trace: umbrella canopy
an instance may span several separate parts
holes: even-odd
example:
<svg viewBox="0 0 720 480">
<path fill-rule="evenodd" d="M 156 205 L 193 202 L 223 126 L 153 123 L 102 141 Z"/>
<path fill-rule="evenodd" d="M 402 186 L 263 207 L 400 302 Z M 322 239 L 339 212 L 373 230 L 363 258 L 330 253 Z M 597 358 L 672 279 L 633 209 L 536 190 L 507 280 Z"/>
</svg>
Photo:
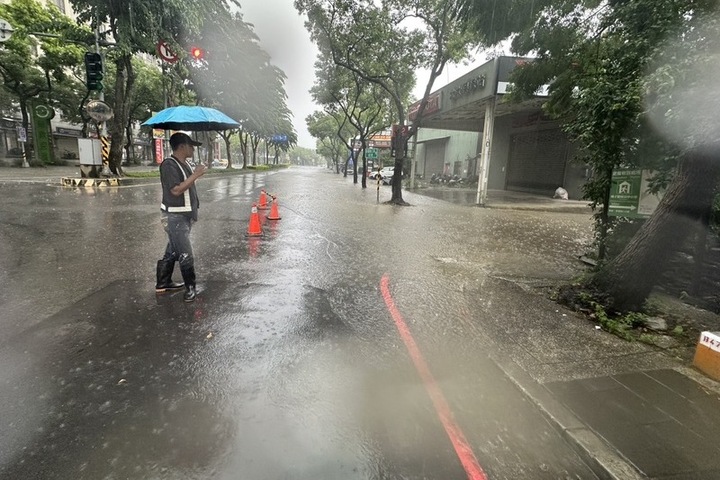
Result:
<svg viewBox="0 0 720 480">
<path fill-rule="evenodd" d="M 160 129 L 171 130 L 208 131 L 219 131 L 232 129 L 240 127 L 239 123 L 218 110 L 212 108 L 199 106 L 177 106 L 164 109 L 143 123 L 142 125 Z"/>
</svg>

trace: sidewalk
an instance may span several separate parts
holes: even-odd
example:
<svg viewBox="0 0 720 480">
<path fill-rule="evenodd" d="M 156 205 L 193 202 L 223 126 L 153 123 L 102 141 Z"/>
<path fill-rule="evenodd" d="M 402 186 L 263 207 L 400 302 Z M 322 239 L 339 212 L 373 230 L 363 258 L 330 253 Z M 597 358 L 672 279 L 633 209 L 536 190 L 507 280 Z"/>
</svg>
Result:
<svg viewBox="0 0 720 480">
<path fill-rule="evenodd" d="M 0 183 L 42 183 L 62 185 L 62 178 L 70 177 L 73 178 L 81 178 L 80 168 L 76 166 L 47 166 L 43 167 L 31 167 L 27 168 L 17 167 L 0 167 Z M 127 166 L 122 168 L 127 172 L 145 172 L 158 170 L 156 166 Z M 136 178 L 129 178 L 125 180 L 133 182 L 146 179 Z M 159 182 L 159 178 L 155 181 Z"/>
<path fill-rule="evenodd" d="M 593 214 L 588 201 L 580 200 L 562 200 L 529 193 L 500 190 L 489 190 L 485 206 L 489 208 L 523 210 L 538 210 L 562 213 L 580 213 Z M 411 191 L 416 194 L 427 196 L 460 205 L 469 206 L 477 206 L 477 188 L 470 188 L 439 186 L 423 187 Z"/>
<path fill-rule="evenodd" d="M 499 366 L 562 433 L 600 478 L 616 480 L 720 480 L 720 384 L 695 369 L 691 363 L 695 346 L 663 349 L 638 342 L 630 343 L 597 329 L 586 318 L 564 309 L 555 303 L 528 291 L 531 286 L 500 279 L 513 284 L 512 294 L 492 302 L 496 306 L 503 303 L 503 315 L 489 309 L 484 317 L 495 320 L 483 325 L 491 336 L 512 347 L 492 357 Z M 485 207 L 492 208 L 592 214 L 587 202 L 555 199 L 518 192 L 490 190 Z M 441 187 L 420 189 L 413 192 L 464 206 L 476 206 L 477 190 Z M 704 323 L 720 331 L 720 316 L 687 306 L 686 315 L 701 315 Z"/>
<path fill-rule="evenodd" d="M 687 359 L 692 357 L 694 347 L 678 347 L 674 350 L 665 350 L 638 342 L 627 342 L 600 330 L 585 318 L 563 309 L 550 300 L 528 291 L 522 284 L 501 279 L 497 281 L 512 283 L 510 294 L 504 293 L 502 315 L 488 307 L 485 318 L 491 318 L 489 324 L 482 323 L 488 334 L 510 348 L 494 356 L 494 360 L 578 451 L 600 478 L 623 480 L 645 479 L 678 480 L 720 479 L 720 384 L 694 369 Z M 720 328 L 720 317 L 715 316 L 715 324 Z"/>
</svg>

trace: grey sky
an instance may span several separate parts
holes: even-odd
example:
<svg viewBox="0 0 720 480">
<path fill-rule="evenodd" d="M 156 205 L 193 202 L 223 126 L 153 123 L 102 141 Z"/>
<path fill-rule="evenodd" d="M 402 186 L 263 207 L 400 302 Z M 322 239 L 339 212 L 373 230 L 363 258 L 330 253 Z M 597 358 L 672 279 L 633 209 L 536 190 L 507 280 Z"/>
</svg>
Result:
<svg viewBox="0 0 720 480">
<path fill-rule="evenodd" d="M 287 77 L 285 86 L 288 97 L 288 105 L 293 115 L 293 124 L 298 136 L 298 146 L 315 149 L 315 140 L 308 133 L 304 118 L 318 109 L 310 97 L 309 90 L 314 82 L 314 64 L 317 54 L 317 50 L 304 26 L 305 17 L 301 17 L 294 8 L 292 0 L 249 0 L 242 3 L 241 10 L 245 21 L 254 25 L 254 30 L 260 39 L 262 47 L 271 55 L 273 63 L 282 69 Z M 432 90 L 436 90 L 485 62 L 485 54 L 478 54 L 474 61 L 458 65 L 449 65 L 435 83 Z M 422 95 L 429 76 L 428 71 L 417 71 L 417 83 L 413 93 L 418 98 Z"/>
<path fill-rule="evenodd" d="M 287 77 L 285 87 L 288 97 L 287 104 L 293 115 L 293 124 L 298 136 L 298 146 L 315 149 L 315 142 L 308 132 L 304 118 L 317 109 L 310 96 L 309 91 L 314 81 L 314 64 L 318 51 L 310 40 L 309 35 L 304 26 L 304 17 L 299 16 L 293 5 L 293 0 L 249 0 L 242 3 L 241 11 L 245 21 L 254 25 L 254 30 L 260 39 L 263 49 L 269 53 L 273 63 L 284 71 Z"/>
</svg>

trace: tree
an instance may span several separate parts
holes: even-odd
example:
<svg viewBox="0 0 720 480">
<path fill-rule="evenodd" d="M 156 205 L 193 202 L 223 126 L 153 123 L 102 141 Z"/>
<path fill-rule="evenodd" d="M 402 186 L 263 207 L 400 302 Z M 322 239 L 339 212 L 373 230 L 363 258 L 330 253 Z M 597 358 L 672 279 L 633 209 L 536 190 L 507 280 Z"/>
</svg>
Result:
<svg viewBox="0 0 720 480">
<path fill-rule="evenodd" d="M 149 118 L 154 111 L 159 111 L 164 107 L 162 87 L 163 79 L 160 72 L 157 68 L 146 63 L 138 59 L 133 59 L 134 70 L 137 76 L 137 80 L 133 91 L 130 98 L 128 120 L 126 126 L 126 157 L 129 161 L 133 156 L 132 148 L 133 142 L 133 124 L 138 121 L 142 121 Z"/>
<path fill-rule="evenodd" d="M 460 3 L 453 0 L 420 0 L 410 3 L 400 0 L 373 1 L 337 0 L 295 0 L 295 7 L 308 16 L 307 27 L 320 50 L 330 56 L 335 64 L 345 68 L 364 80 L 376 84 L 386 92 L 393 101 L 395 120 L 399 125 L 405 125 L 407 100 L 415 82 L 414 71 L 422 67 L 430 69 L 430 76 L 421 99 L 415 123 L 394 141 L 396 154 L 391 203 L 403 205 L 401 179 L 407 142 L 417 131 L 435 80 L 441 73 L 446 63 L 466 58 L 470 49 L 478 44 L 480 40 L 473 30 L 465 28 L 466 18 L 459 14 Z"/>
<path fill-rule="evenodd" d="M 303 147 L 295 146 L 288 152 L 291 158 L 291 163 L 299 165 L 308 166 L 315 166 L 320 165 L 322 161 L 318 153 L 312 151 L 312 150 Z"/>
<path fill-rule="evenodd" d="M 316 63 L 316 82 L 311 91 L 314 101 L 324 106 L 325 112 L 331 115 L 336 114 L 342 117 L 342 121 L 337 122 L 339 132 L 343 130 L 343 125 L 347 124 L 354 130 L 352 135 L 346 135 L 340 139 L 351 154 L 347 161 L 353 160 L 353 182 L 357 183 L 358 178 L 357 171 L 358 163 L 356 153 L 363 159 L 363 171 L 367 171 L 367 162 L 365 155 L 367 140 L 370 136 L 389 126 L 392 111 L 390 101 L 385 91 L 376 84 L 364 80 L 343 67 L 336 66 L 330 59 L 321 57 Z M 366 175 L 362 175 L 362 188 L 366 188 Z M 356 141 L 361 144 L 358 151 Z M 346 162 L 345 175 L 348 173 Z"/>
<path fill-rule="evenodd" d="M 122 149 L 125 145 L 125 130 L 130 115 L 132 95 L 136 79 L 132 57 L 137 53 L 155 54 L 157 43 L 161 40 L 168 41 L 175 52 L 185 57 L 185 43 L 196 35 L 202 25 L 203 13 L 220 4 L 225 5 L 225 1 L 205 0 L 189 0 L 182 2 L 169 2 L 160 0 L 71 0 L 74 9 L 77 13 L 79 21 L 89 23 L 95 30 L 104 25 L 109 28 L 102 32 L 102 40 L 105 44 L 109 35 L 112 45 L 106 55 L 107 61 L 113 62 L 116 70 L 115 84 L 111 87 L 115 98 L 112 105 L 115 114 L 109 122 L 109 132 L 111 139 L 109 163 L 114 174 L 121 174 Z"/>
<path fill-rule="evenodd" d="M 316 150 L 318 154 L 323 156 L 331 161 L 334 166 L 336 173 L 340 173 L 340 161 L 345 158 L 348 151 L 345 139 L 351 137 L 352 133 L 344 115 L 337 114 L 333 115 L 323 112 L 317 111 L 306 117 L 306 123 L 310 134 L 317 139 L 317 143 Z"/>
<path fill-rule="evenodd" d="M 619 255 L 603 266 L 588 283 L 608 295 L 608 304 L 617 310 L 639 310 L 666 267 L 668 258 L 681 247 L 689 235 L 699 230 L 704 238 L 712 204 L 720 178 L 720 140 L 716 134 L 720 125 L 715 109 L 707 106 L 707 80 L 719 74 L 720 28 L 716 2 L 707 2 L 703 5 L 693 2 L 664 2 L 664 8 L 657 7 L 654 27 L 663 26 L 674 40 L 670 46 L 665 40 L 653 48 L 648 65 L 650 73 L 643 81 L 646 94 L 646 114 L 643 119 L 652 123 L 672 149 L 679 149 L 679 164 L 665 195 L 655 211 Z M 618 12 L 632 14 L 632 19 L 641 20 L 642 5 L 618 5 Z"/>
<path fill-rule="evenodd" d="M 262 49 L 251 25 L 243 21 L 240 13 L 232 13 L 220 7 L 207 12 L 203 27 L 196 41 L 204 47 L 205 55 L 202 60 L 191 64 L 190 77 L 199 102 L 205 105 L 217 107 L 242 124 L 239 134 L 244 153 L 247 153 L 247 144 L 249 139 L 255 156 L 261 140 L 271 138 L 275 135 L 284 135 L 288 143 L 270 142 L 266 147 L 272 146 L 277 152 L 296 142 L 296 135 L 292 128 L 291 115 L 286 103 L 287 96 L 284 88 L 285 74 L 278 68 L 272 65 L 270 56 Z M 230 142 L 234 132 L 224 132 L 220 134 L 225 140 L 229 166 L 231 165 Z M 244 166 L 248 157 L 244 155 Z"/>
<path fill-rule="evenodd" d="M 44 7 L 34 0 L 14 0 L 9 4 L 0 4 L 0 16 L 13 25 L 14 33 L 0 48 L 0 76 L 2 80 L 2 87 L 18 103 L 23 127 L 27 130 L 29 125 L 28 108 L 32 102 L 39 100 L 61 108 L 72 117 L 79 104 L 77 92 L 79 88 L 78 78 L 83 48 L 58 38 L 34 35 L 35 33 L 59 36 L 82 36 L 83 29 L 75 25 L 70 18 L 62 15 L 55 6 Z"/>
<path fill-rule="evenodd" d="M 717 122 L 715 113 L 703 108 L 708 94 L 702 89 L 716 72 L 718 44 L 717 0 L 616 0 L 608 2 L 560 2 L 538 14 L 533 28 L 516 37 L 513 47 L 519 53 L 538 51 L 538 59 L 519 70 L 514 78 L 517 95 L 528 94 L 544 83 L 551 83 L 548 111 L 563 119 L 565 128 L 580 145 L 585 159 L 594 168 L 595 179 L 586 186 L 586 196 L 596 205 L 602 205 L 601 225 L 606 225 L 609 186 L 612 170 L 617 166 L 680 162 L 666 193 L 657 210 L 618 256 L 600 266 L 599 270 L 584 283 L 584 287 L 599 290 L 607 307 L 622 310 L 639 309 L 653 287 L 668 258 L 694 229 L 689 227 L 707 216 L 718 179 L 717 157 L 720 150 L 714 136 Z M 679 46 L 668 48 L 667 41 L 674 38 Z M 682 132 L 680 138 L 667 132 Z"/>
</svg>

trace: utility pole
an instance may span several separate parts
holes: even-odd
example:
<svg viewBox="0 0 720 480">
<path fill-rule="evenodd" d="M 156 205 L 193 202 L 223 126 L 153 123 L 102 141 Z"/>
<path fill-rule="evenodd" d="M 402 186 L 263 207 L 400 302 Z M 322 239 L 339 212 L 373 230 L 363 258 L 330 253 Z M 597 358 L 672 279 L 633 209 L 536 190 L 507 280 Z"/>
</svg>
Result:
<svg viewBox="0 0 720 480">
<path fill-rule="evenodd" d="M 108 177 L 112 176 L 112 173 L 109 168 L 109 156 L 110 144 L 107 135 L 107 129 L 106 120 L 103 120 L 100 125 L 100 130 L 99 134 L 101 143 L 102 159 L 102 165 L 101 176 Z M 95 30 L 94 32 L 95 36 L 95 52 L 102 56 L 99 43 L 99 15 L 96 9 L 95 15 L 96 13 Z M 104 103 L 104 95 L 102 87 L 99 92 L 99 100 Z M 104 71 L 104 58 L 102 63 Z"/>
</svg>

